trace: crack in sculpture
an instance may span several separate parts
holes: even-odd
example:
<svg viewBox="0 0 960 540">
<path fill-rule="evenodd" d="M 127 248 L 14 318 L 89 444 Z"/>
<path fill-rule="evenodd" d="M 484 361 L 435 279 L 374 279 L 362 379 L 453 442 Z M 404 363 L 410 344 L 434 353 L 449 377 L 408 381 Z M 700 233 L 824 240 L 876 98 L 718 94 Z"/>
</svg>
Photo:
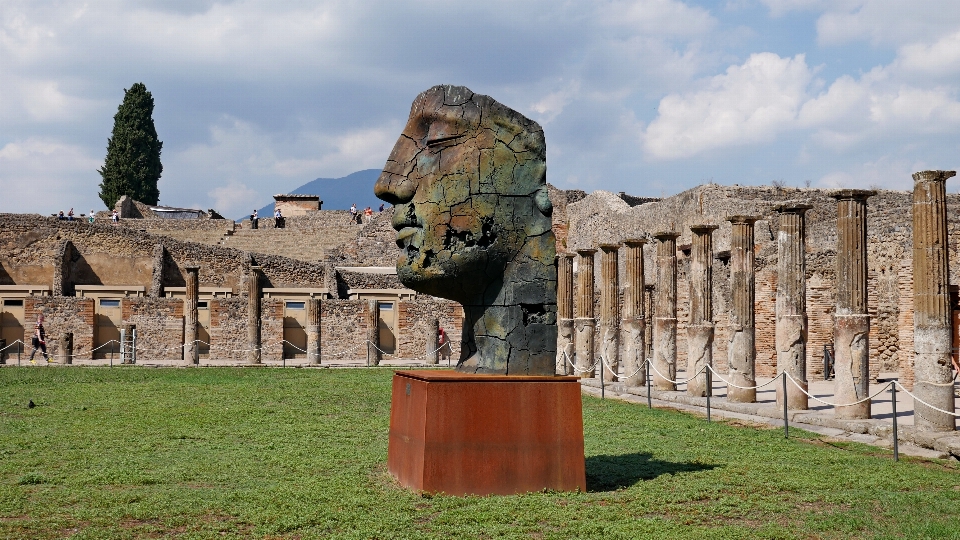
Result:
<svg viewBox="0 0 960 540">
<path fill-rule="evenodd" d="M 546 187 L 545 142 L 540 125 L 490 98 L 456 86 L 436 86 L 420 94 L 413 102 L 409 120 L 386 163 L 374 190 L 378 197 L 396 206 L 393 223 L 401 251 L 396 268 L 401 283 L 419 292 L 454 300 L 463 304 L 465 318 L 458 371 L 518 375 L 553 375 L 556 347 L 556 288 L 555 243 L 551 219 L 552 208 Z"/>
</svg>

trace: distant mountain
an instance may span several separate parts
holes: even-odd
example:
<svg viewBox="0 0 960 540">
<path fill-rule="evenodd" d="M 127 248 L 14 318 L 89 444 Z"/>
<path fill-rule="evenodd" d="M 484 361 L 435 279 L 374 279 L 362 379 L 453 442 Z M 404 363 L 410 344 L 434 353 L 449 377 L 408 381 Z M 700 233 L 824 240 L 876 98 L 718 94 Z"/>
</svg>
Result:
<svg viewBox="0 0 960 540">
<path fill-rule="evenodd" d="M 373 187 L 382 171 L 377 169 L 369 169 L 356 172 L 341 178 L 318 178 L 283 194 L 301 194 L 318 195 L 323 202 L 321 209 L 326 210 L 347 210 L 355 202 L 360 210 L 370 205 L 375 211 L 383 201 L 376 198 L 373 192 Z M 274 201 L 270 202 L 258 210 L 259 217 L 273 217 Z M 239 219 L 249 218 L 248 214 Z"/>
</svg>

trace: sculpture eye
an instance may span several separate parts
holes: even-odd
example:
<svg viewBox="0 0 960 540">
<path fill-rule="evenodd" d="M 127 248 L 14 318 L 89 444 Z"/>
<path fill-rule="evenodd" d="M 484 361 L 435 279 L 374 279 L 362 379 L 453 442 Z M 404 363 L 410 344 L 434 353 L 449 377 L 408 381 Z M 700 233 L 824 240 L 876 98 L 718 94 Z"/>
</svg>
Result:
<svg viewBox="0 0 960 540">
<path fill-rule="evenodd" d="M 448 143 L 456 143 L 460 139 L 464 137 L 464 135 L 451 135 L 453 136 L 442 137 L 430 140 L 426 142 L 427 147 L 432 147 L 444 145 Z"/>
</svg>

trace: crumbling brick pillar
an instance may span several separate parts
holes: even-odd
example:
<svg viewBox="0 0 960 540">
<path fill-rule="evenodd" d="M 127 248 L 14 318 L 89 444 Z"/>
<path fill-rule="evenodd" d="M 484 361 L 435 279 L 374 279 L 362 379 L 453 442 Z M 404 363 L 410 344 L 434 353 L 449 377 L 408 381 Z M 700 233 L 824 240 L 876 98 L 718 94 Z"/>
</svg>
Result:
<svg viewBox="0 0 960 540">
<path fill-rule="evenodd" d="M 382 359 L 379 334 L 379 303 L 375 300 L 368 300 L 367 305 L 366 318 L 367 334 L 366 339 L 367 361 L 367 365 L 372 366 L 378 366 Z"/>
<path fill-rule="evenodd" d="M 439 363 L 439 320 L 436 318 L 430 318 L 427 320 L 426 339 L 426 364 L 430 364 L 435 365 Z"/>
<path fill-rule="evenodd" d="M 628 386 L 641 386 L 646 384 L 646 326 L 643 247 L 646 239 L 629 239 L 624 241 L 625 279 L 623 295 L 623 310 L 620 335 L 624 382 Z"/>
<path fill-rule="evenodd" d="M 618 381 L 619 363 L 619 330 L 620 316 L 619 301 L 618 252 L 620 245 L 604 243 L 599 245 L 601 253 L 600 320 L 600 352 L 602 361 L 601 372 L 604 381 L 613 382 Z"/>
<path fill-rule="evenodd" d="M 246 362 L 249 364 L 259 364 L 261 360 L 261 295 L 260 280 L 262 275 L 262 271 L 261 267 L 251 265 L 247 283 L 248 309 L 247 334 L 247 345 Z"/>
<path fill-rule="evenodd" d="M 570 253 L 560 253 L 557 258 L 558 270 L 558 285 L 557 290 L 558 312 L 557 375 L 573 375 L 574 371 L 572 363 L 574 358 L 574 317 L 573 308 L 574 300 L 573 263 L 574 255 Z"/>
<path fill-rule="evenodd" d="M 695 225 L 690 227 L 693 234 L 690 271 L 690 321 L 687 328 L 688 332 L 687 391 L 691 396 L 704 397 L 710 392 L 707 382 L 709 377 L 706 371 L 696 373 L 706 366 L 712 366 L 712 352 L 714 336 L 714 329 L 712 305 L 712 263 L 713 259 L 712 234 L 718 227 L 714 225 Z"/>
<path fill-rule="evenodd" d="M 730 274 L 732 302 L 730 313 L 730 338 L 728 346 L 728 360 L 730 381 L 736 385 L 746 387 L 756 386 L 755 371 L 756 350 L 755 345 L 755 274 L 754 223 L 760 218 L 753 216 L 744 216 L 740 215 L 727 218 L 732 223 L 731 238 Z M 745 389 L 729 386 L 727 396 L 729 401 L 751 403 L 756 402 L 756 388 Z"/>
<path fill-rule="evenodd" d="M 830 195 L 838 201 L 836 273 L 837 287 L 834 340 L 835 358 L 835 398 L 838 403 L 852 403 L 867 398 L 869 387 L 869 341 L 870 319 L 867 309 L 867 288 L 866 227 L 867 199 L 876 192 L 867 190 L 839 190 Z M 836 417 L 847 419 L 870 419 L 870 400 L 858 404 L 835 408 Z"/>
<path fill-rule="evenodd" d="M 579 257 L 577 277 L 575 332 L 576 360 L 576 374 L 583 378 L 593 378 L 595 373 L 594 362 L 594 337 L 596 322 L 594 315 L 594 259 L 595 249 L 577 250 Z"/>
<path fill-rule="evenodd" d="M 914 338 L 914 365 L 915 381 L 913 391 L 920 400 L 945 411 L 954 412 L 954 389 L 951 367 L 952 330 L 949 285 L 947 214 L 945 187 L 946 180 L 956 175 L 955 171 L 937 171 L 920 171 L 914 174 L 913 209 Z M 915 426 L 922 431 L 952 431 L 956 429 L 956 420 L 954 416 L 936 411 L 918 402 L 915 405 Z"/>
<path fill-rule="evenodd" d="M 805 212 L 813 206 L 806 204 L 788 204 L 777 207 L 780 225 L 777 242 L 778 246 L 778 276 L 776 296 L 776 333 L 777 373 L 787 372 L 795 381 L 788 381 L 786 395 L 788 408 L 800 410 L 808 408 L 808 396 L 803 392 L 809 390 L 806 366 L 806 349 L 808 326 L 806 309 Z M 782 385 L 776 385 L 778 409 L 782 407 L 784 399 Z M 798 383 L 803 390 L 797 387 Z"/>
<path fill-rule="evenodd" d="M 321 300 L 317 298 L 311 298 L 307 300 L 307 315 L 306 336 L 307 364 L 312 365 L 319 365 L 321 362 L 321 352 L 320 348 L 321 338 Z"/>
<path fill-rule="evenodd" d="M 676 240 L 680 235 L 675 232 L 658 232 L 653 235 L 658 240 L 657 253 L 657 277 L 653 335 L 654 349 L 653 368 L 654 366 L 653 385 L 660 390 L 676 391 L 676 385 L 672 380 L 676 380 L 677 366 L 676 336 L 677 328 L 677 273 Z"/>
<path fill-rule="evenodd" d="M 193 265 L 185 267 L 185 297 L 183 309 L 184 313 L 184 332 L 183 365 L 192 366 L 198 364 L 199 360 L 198 325 L 198 307 L 199 285 L 198 277 L 199 267 Z"/>
</svg>

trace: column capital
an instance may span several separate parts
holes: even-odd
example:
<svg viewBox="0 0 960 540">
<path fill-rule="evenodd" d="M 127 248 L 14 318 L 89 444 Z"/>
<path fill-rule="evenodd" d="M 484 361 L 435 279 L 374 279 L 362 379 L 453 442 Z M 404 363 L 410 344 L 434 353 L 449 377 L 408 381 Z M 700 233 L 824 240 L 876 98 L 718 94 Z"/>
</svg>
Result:
<svg viewBox="0 0 960 540">
<path fill-rule="evenodd" d="M 733 224 L 744 224 L 751 225 L 763 218 L 761 216 L 749 215 L 733 215 L 728 217 L 725 219 Z"/>
<path fill-rule="evenodd" d="M 576 254 L 571 252 L 561 252 L 556 254 L 558 259 L 563 258 L 572 258 L 576 257 Z"/>
<path fill-rule="evenodd" d="M 653 237 L 659 241 L 676 240 L 680 235 L 680 233 L 675 231 L 661 231 L 653 233 Z"/>
<path fill-rule="evenodd" d="M 641 247 L 649 241 L 645 238 L 633 238 L 631 239 L 624 239 L 623 244 L 629 247 Z"/>
<path fill-rule="evenodd" d="M 945 181 L 950 178 L 956 176 L 956 171 L 932 170 L 927 170 L 913 173 L 912 177 L 916 183 L 927 181 Z"/>
<path fill-rule="evenodd" d="M 877 194 L 877 191 L 873 190 L 853 189 L 837 189 L 828 193 L 829 196 L 838 200 L 838 201 L 845 200 L 853 200 L 866 201 L 866 199 Z"/>
<path fill-rule="evenodd" d="M 597 245 L 600 250 L 605 252 L 616 251 L 622 246 L 618 243 L 602 243 Z"/>
<path fill-rule="evenodd" d="M 597 251 L 597 249 L 591 248 L 583 248 L 585 249 L 580 249 L 576 250 L 577 254 L 581 256 L 582 257 L 590 256 L 594 255 Z"/>
<path fill-rule="evenodd" d="M 198 272 L 201 266 L 194 264 L 191 265 L 188 265 L 184 266 L 184 269 L 189 272 Z"/>
<path fill-rule="evenodd" d="M 696 224 L 690 226 L 690 230 L 694 233 L 699 235 L 712 233 L 712 232 L 720 227 L 718 225 L 710 224 Z"/>
<path fill-rule="evenodd" d="M 807 211 L 813 208 L 812 204 L 789 201 L 776 206 L 773 209 L 782 214 L 803 214 Z"/>
</svg>

